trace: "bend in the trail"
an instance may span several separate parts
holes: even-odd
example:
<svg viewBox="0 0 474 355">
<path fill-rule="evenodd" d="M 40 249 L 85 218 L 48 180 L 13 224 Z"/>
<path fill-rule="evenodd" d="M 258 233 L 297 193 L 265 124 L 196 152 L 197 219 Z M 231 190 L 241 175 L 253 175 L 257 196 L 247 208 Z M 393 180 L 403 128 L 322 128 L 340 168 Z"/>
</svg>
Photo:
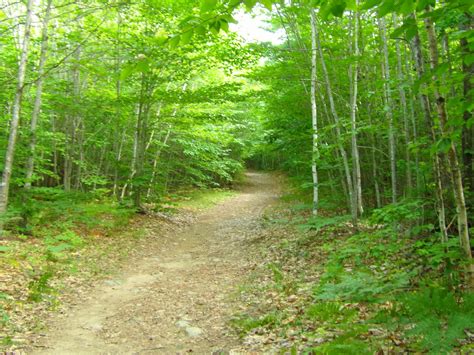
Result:
<svg viewBox="0 0 474 355">
<path fill-rule="evenodd" d="M 169 354 L 190 352 L 204 354 L 229 350 L 239 345 L 235 334 L 228 329 L 228 322 L 236 306 L 231 297 L 239 283 L 249 270 L 252 261 L 248 259 L 245 244 L 246 237 L 250 236 L 258 231 L 261 212 L 276 200 L 278 193 L 278 184 L 273 175 L 253 172 L 247 174 L 246 182 L 237 195 L 200 214 L 193 224 L 173 235 L 164 235 L 156 245 L 150 245 L 149 257 L 130 261 L 123 274 L 96 287 L 86 302 L 80 305 L 65 317 L 53 321 L 50 331 L 31 353 L 40 354 L 164 353 Z"/>
</svg>

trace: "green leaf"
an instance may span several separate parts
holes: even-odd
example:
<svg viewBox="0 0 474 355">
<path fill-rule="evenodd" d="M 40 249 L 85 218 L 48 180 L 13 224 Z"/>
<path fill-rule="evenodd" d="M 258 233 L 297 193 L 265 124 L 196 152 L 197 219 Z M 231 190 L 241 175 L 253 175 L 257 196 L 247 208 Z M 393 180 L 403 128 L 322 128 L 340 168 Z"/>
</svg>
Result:
<svg viewBox="0 0 474 355">
<path fill-rule="evenodd" d="M 367 10 L 375 7 L 379 5 L 382 1 L 383 0 L 367 0 L 363 3 L 362 8 L 363 10 Z"/>
<path fill-rule="evenodd" d="M 435 4 L 435 0 L 418 0 L 417 7 L 417 11 L 420 11 L 424 10 L 429 6 L 434 6 Z"/>
<path fill-rule="evenodd" d="M 467 66 L 469 66 L 474 63 L 474 54 L 469 54 L 467 55 L 463 58 L 464 62 Z"/>
<path fill-rule="evenodd" d="M 396 9 L 395 4 L 394 2 L 390 1 L 384 1 L 378 8 L 378 16 L 381 17 L 382 17 L 388 14 L 388 13 L 395 12 Z"/>
<path fill-rule="evenodd" d="M 203 26 L 200 26 L 196 28 L 195 29 L 196 34 L 201 35 L 205 35 L 207 33 L 207 29 Z"/>
<path fill-rule="evenodd" d="M 189 44 L 194 34 L 194 30 L 192 29 L 187 29 L 181 36 L 181 44 L 184 45 Z"/>
<path fill-rule="evenodd" d="M 334 16 L 339 17 L 341 17 L 343 14 L 346 8 L 346 1 L 342 0 L 337 0 L 335 1 L 334 1 L 331 7 L 331 12 Z"/>
<path fill-rule="evenodd" d="M 393 39 L 403 36 L 408 40 L 412 39 L 416 34 L 418 30 L 416 22 L 413 18 L 407 18 L 402 25 L 393 31 L 390 36 Z"/>
<path fill-rule="evenodd" d="M 201 5 L 200 9 L 202 13 L 205 13 L 210 12 L 216 8 L 218 1 L 216 0 L 201 0 Z"/>
<path fill-rule="evenodd" d="M 169 38 L 169 36 L 167 32 L 165 30 L 161 29 L 156 32 L 156 36 L 157 42 L 161 45 L 167 42 Z"/>
<path fill-rule="evenodd" d="M 238 22 L 232 15 L 228 14 L 227 14 L 223 16 L 222 15 L 222 19 L 226 20 L 228 23 L 232 23 L 237 24 Z"/>
<path fill-rule="evenodd" d="M 244 3 L 246 7 L 247 11 L 251 11 L 256 4 L 257 2 L 257 0 L 244 0 Z"/>
<path fill-rule="evenodd" d="M 446 138 L 441 138 L 436 144 L 436 151 L 439 152 L 446 153 L 448 152 L 450 148 L 452 143 L 451 139 L 444 137 Z"/>
<path fill-rule="evenodd" d="M 270 11 L 272 11 L 272 9 L 273 1 L 271 0 L 260 0 L 259 2 L 266 8 Z"/>
<path fill-rule="evenodd" d="M 228 22 L 224 20 L 220 20 L 220 26 L 221 30 L 225 31 L 223 32 L 228 32 L 229 30 L 229 26 Z"/>
<path fill-rule="evenodd" d="M 415 9 L 415 2 L 412 0 L 404 0 L 400 5 L 398 8 L 398 12 L 404 15 L 408 15 L 412 13 Z"/>
<path fill-rule="evenodd" d="M 172 49 L 176 48 L 179 45 L 181 38 L 179 35 L 175 35 L 175 36 L 170 38 L 169 43 L 169 47 Z"/>
<path fill-rule="evenodd" d="M 135 72 L 136 72 L 136 63 L 132 63 L 124 66 L 120 73 L 120 80 L 124 80 L 126 79 Z"/>
</svg>

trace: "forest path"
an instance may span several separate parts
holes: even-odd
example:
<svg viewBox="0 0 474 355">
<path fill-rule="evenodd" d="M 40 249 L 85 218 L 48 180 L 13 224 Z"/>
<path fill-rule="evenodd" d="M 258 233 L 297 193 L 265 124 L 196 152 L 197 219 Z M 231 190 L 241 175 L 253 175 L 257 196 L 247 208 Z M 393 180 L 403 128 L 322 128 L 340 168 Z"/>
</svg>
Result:
<svg viewBox="0 0 474 355">
<path fill-rule="evenodd" d="M 248 258 L 244 243 L 247 236 L 254 234 L 259 227 L 259 220 L 263 209 L 272 204 L 278 196 L 278 180 L 270 174 L 247 172 L 246 182 L 236 195 L 201 213 L 194 223 L 173 235 L 164 236 L 162 244 L 149 246 L 151 255 L 141 260 L 132 260 L 121 275 L 96 287 L 86 302 L 80 305 L 65 317 L 52 322 L 50 330 L 43 339 L 41 347 L 32 354 L 119 354 L 127 353 L 142 354 L 171 354 L 192 352 L 199 354 L 211 354 L 229 350 L 238 345 L 238 340 L 233 332 L 228 331 L 228 322 L 237 305 L 232 300 L 238 285 L 253 263 Z"/>
</svg>

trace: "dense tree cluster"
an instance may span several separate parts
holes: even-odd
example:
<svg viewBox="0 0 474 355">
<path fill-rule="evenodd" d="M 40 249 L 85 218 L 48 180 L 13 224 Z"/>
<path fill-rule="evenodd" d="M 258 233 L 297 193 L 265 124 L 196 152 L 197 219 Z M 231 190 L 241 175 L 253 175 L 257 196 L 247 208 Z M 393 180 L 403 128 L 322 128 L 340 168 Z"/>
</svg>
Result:
<svg viewBox="0 0 474 355">
<path fill-rule="evenodd" d="M 229 184 L 242 167 L 242 160 L 248 150 L 248 137 L 254 128 L 245 114 L 251 105 L 244 100 L 253 90 L 238 73 L 255 60 L 254 56 L 237 41 L 235 35 L 222 36 L 210 35 L 200 37 L 174 48 L 165 44 L 169 33 L 181 31 L 179 24 L 186 14 L 193 12 L 196 3 L 185 1 L 30 1 L 26 2 L 2 1 L 0 14 L 2 35 L 0 49 L 1 114 L 2 124 L 1 142 L 3 181 L 0 192 L 0 211 L 6 211 L 9 196 L 14 204 L 21 190 L 37 187 L 56 187 L 71 190 L 87 191 L 104 189 L 121 200 L 132 199 L 138 208 L 145 200 L 155 199 L 180 186 L 215 186 Z"/>
<path fill-rule="evenodd" d="M 102 189 L 122 200 L 129 198 L 138 208 L 145 199 L 156 199 L 171 188 L 184 185 L 215 186 L 231 182 L 245 159 L 264 168 L 281 168 L 302 179 L 302 188 L 312 188 L 314 216 L 322 206 L 319 195 L 337 197 L 344 210 L 349 211 L 354 225 L 372 209 L 383 209 L 377 213 L 402 224 L 416 225 L 418 233 L 439 234 L 442 243 L 457 234 L 472 274 L 470 230 L 474 180 L 472 94 L 473 53 L 472 6 L 469 1 L 400 0 L 260 1 L 253 0 L 151 1 L 37 1 L 15 2 L 1 1 L 0 98 L 2 105 L 2 184 L 0 188 L 0 211 L 6 212 L 8 200 L 20 190 L 43 186 L 86 191 Z M 249 11 L 257 7 L 271 15 L 273 26 L 285 29 L 288 41 L 281 45 L 243 46 L 233 34 L 222 35 L 235 20 L 232 14 L 243 5 Z M 256 52 L 267 58 L 264 65 L 258 65 Z M 245 71 L 252 63 L 255 69 Z"/>
<path fill-rule="evenodd" d="M 473 150 L 474 146 L 472 105 L 473 55 L 473 28 L 472 5 L 465 1 L 436 2 L 432 1 L 295 1 L 276 3 L 274 7 L 274 25 L 284 28 L 287 34 L 287 42 L 282 46 L 266 48 L 271 61 L 253 74 L 270 87 L 262 99 L 266 102 L 265 128 L 267 145 L 261 145 L 260 163 L 264 166 L 284 168 L 292 175 L 301 178 L 302 186 L 313 190 L 313 214 L 331 197 L 351 213 L 353 224 L 374 209 L 403 228 L 416 226 L 415 234 L 437 234 L 444 243 L 452 236 L 459 236 L 461 246 L 469 264 L 472 259 L 469 229 L 474 221 L 469 211 L 473 206 Z M 319 189 L 324 197 L 319 201 Z"/>
</svg>

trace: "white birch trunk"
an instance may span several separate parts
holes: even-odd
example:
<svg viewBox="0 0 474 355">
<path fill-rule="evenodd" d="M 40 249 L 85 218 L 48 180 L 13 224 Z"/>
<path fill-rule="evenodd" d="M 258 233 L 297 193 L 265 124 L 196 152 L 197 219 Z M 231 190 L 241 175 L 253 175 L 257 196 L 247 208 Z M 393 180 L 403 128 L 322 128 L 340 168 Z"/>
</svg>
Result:
<svg viewBox="0 0 474 355">
<path fill-rule="evenodd" d="M 321 62 L 321 68 L 324 76 L 326 89 L 329 102 L 330 106 L 330 110 L 332 115 L 335 122 L 335 127 L 337 139 L 337 143 L 340 154 L 342 158 L 345 175 L 348 191 L 349 199 L 349 203 L 351 207 L 351 212 L 353 223 L 357 223 L 357 210 L 352 209 L 354 205 L 353 200 L 355 197 L 354 195 L 352 179 L 347 154 L 342 141 L 341 126 L 339 117 L 336 109 L 332 91 L 331 84 L 324 57 L 319 37 L 319 33 L 317 23 L 315 25 L 315 32 L 316 42 Z"/>
<path fill-rule="evenodd" d="M 9 190 L 16 143 L 20 118 L 21 102 L 23 94 L 24 84 L 28 59 L 31 25 L 34 0 L 28 0 L 27 5 L 24 36 L 20 56 L 17 79 L 16 91 L 12 108 L 12 112 L 8 142 L 7 148 L 5 156 L 4 169 L 2 175 L 2 180 L 0 184 L 0 214 L 6 211 L 8 206 Z"/>
<path fill-rule="evenodd" d="M 441 159 L 438 153 L 436 152 L 432 156 L 433 171 L 435 182 L 436 205 L 438 217 L 438 223 L 440 228 L 441 238 L 443 242 L 447 242 L 448 237 L 446 223 L 446 212 L 444 199 L 443 186 L 441 174 Z M 435 144 L 437 140 L 436 131 L 435 133 L 429 100 L 425 93 L 422 93 L 418 95 L 426 124 L 429 128 L 431 137 L 431 143 Z M 415 57 L 415 62 L 418 78 L 421 79 L 425 73 L 423 57 L 420 38 L 417 33 L 413 41 L 413 50 Z M 426 84 L 422 84 L 422 92 L 425 92 Z"/>
<path fill-rule="evenodd" d="M 392 109 L 393 105 L 392 100 L 390 82 L 390 69 L 388 48 L 387 41 L 385 18 L 379 18 L 379 25 L 383 49 L 383 55 L 384 59 L 383 63 L 384 71 L 385 94 L 386 100 L 386 114 L 389 125 L 389 149 L 390 163 L 391 177 L 392 199 L 392 203 L 397 203 L 397 180 L 396 157 L 396 152 L 395 131 L 393 114 Z"/>
<path fill-rule="evenodd" d="M 358 84 L 358 72 L 359 68 L 358 64 L 359 50 L 358 38 L 359 34 L 359 14 L 357 11 L 354 15 L 354 50 L 355 62 L 353 66 L 351 63 L 352 81 L 352 92 L 350 105 L 351 117 L 351 137 L 352 155 L 354 167 L 354 185 L 355 197 L 353 201 L 354 206 L 351 208 L 356 210 L 363 215 L 362 188 L 360 162 L 358 145 L 357 140 L 357 125 L 356 121 L 357 117 L 357 106 Z M 356 6 L 358 6 L 358 1 L 356 0 Z"/>
<path fill-rule="evenodd" d="M 27 161 L 25 189 L 30 189 L 31 187 L 35 160 L 36 140 L 36 131 L 41 108 L 44 77 L 44 69 L 47 57 L 48 45 L 48 27 L 51 9 L 52 0 L 48 0 L 46 6 L 43 22 L 41 46 L 40 53 L 40 57 L 37 74 L 38 74 L 34 105 L 30 125 L 30 144 L 29 146 L 30 154 Z"/>
<path fill-rule="evenodd" d="M 311 68 L 311 101 L 312 123 L 312 168 L 313 190 L 313 207 L 312 212 L 315 217 L 318 213 L 318 201 L 319 197 L 318 178 L 317 161 L 319 153 L 318 148 L 318 125 L 316 93 L 317 85 L 317 53 L 316 32 L 317 34 L 316 25 L 316 17 L 314 8 L 311 8 L 310 12 L 311 26 L 311 41 L 312 45 Z"/>
<path fill-rule="evenodd" d="M 458 219 L 458 230 L 461 246 L 467 260 L 467 278 L 469 286 L 474 288 L 474 267 L 471 249 L 467 211 L 464 193 L 463 180 L 457 154 L 456 146 L 452 140 L 448 152 L 448 159 L 450 167 L 457 213 Z M 433 77 L 437 111 L 438 112 L 440 133 L 442 137 L 451 137 L 450 129 L 447 125 L 447 115 L 445 99 L 441 94 L 439 90 L 438 83 L 439 79 L 435 73 Z M 436 33 L 432 21 L 430 17 L 425 17 L 425 25 L 428 37 L 430 56 L 430 66 L 433 72 L 438 67 L 439 63 Z"/>
<path fill-rule="evenodd" d="M 156 177 L 158 163 L 161 155 L 162 150 L 165 148 L 169 138 L 171 134 L 171 126 L 168 130 L 164 139 L 161 146 L 158 147 L 153 163 L 152 177 L 151 177 L 149 185 L 147 192 L 146 197 L 149 198 L 151 194 L 152 187 Z"/>
</svg>

